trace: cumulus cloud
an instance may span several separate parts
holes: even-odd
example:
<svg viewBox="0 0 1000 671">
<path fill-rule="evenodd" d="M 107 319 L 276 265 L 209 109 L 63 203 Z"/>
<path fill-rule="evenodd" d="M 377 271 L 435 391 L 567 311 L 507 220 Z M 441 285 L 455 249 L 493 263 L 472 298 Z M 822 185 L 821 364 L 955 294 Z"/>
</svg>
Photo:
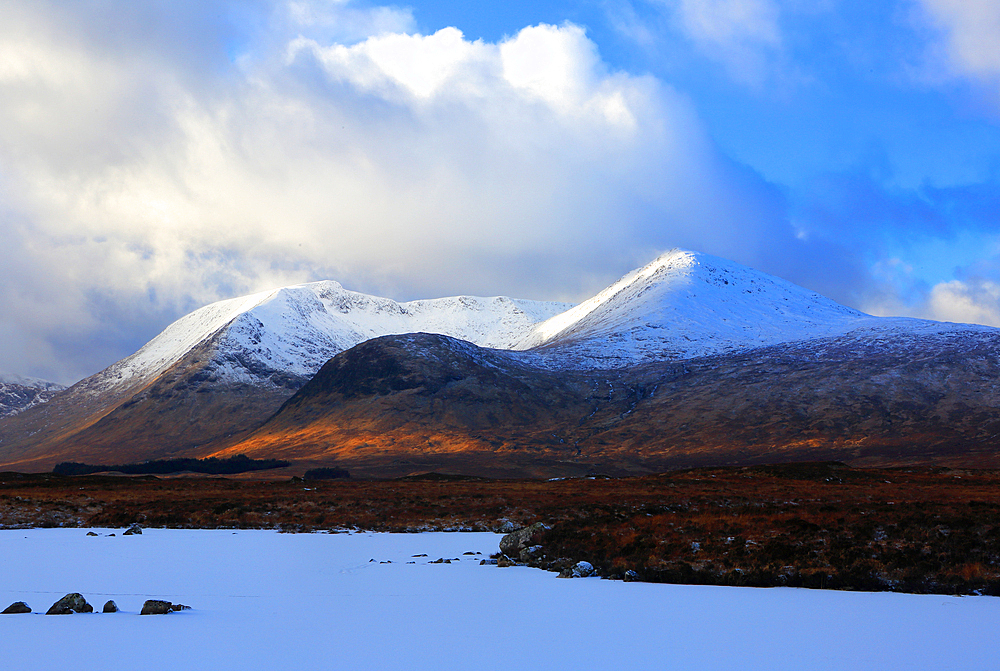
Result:
<svg viewBox="0 0 1000 671">
<path fill-rule="evenodd" d="M 174 317 L 209 301 L 260 289 L 329 277 L 356 289 L 405 299 L 467 292 L 578 300 L 659 251 L 679 244 L 772 270 L 794 240 L 778 191 L 717 152 L 689 100 L 657 79 L 609 70 L 583 28 L 571 24 L 530 26 L 497 43 L 469 40 L 455 27 L 417 35 L 409 11 L 355 7 L 346 2 L 220 3 L 89 3 L 85 9 L 60 3 L 10 2 L 0 6 L 0 226 L 5 245 L 0 251 L 0 333 L 5 337 L 0 369 L 69 382 L 133 351 Z M 771 45 L 776 39 L 760 2 L 717 7 L 742 11 L 746 41 Z M 718 25 L 686 8 L 705 40 L 728 39 L 739 27 Z"/>
<path fill-rule="evenodd" d="M 1000 4 L 989 0 L 917 0 L 933 24 L 943 32 L 942 39 L 937 45 L 939 68 L 956 75 L 970 78 L 986 86 L 990 91 L 995 102 L 1000 104 Z"/>
<path fill-rule="evenodd" d="M 1000 326 L 1000 284 L 980 278 L 969 282 L 957 280 L 940 283 L 934 286 L 929 294 L 927 310 L 928 316 L 934 320 Z"/>
</svg>

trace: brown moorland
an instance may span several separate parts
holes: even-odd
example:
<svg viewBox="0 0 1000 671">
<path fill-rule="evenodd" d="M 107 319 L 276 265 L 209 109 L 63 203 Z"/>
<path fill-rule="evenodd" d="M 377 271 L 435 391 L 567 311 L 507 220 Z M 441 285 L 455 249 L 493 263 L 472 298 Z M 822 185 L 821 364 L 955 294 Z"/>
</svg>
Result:
<svg viewBox="0 0 1000 671">
<path fill-rule="evenodd" d="M 729 468 L 703 468 L 628 478 L 587 477 L 556 480 L 498 480 L 433 475 L 378 481 L 261 480 L 207 477 L 177 478 L 0 474 L 0 527 L 121 527 L 137 522 L 150 527 L 217 528 L 272 528 L 297 532 L 354 529 L 401 532 L 428 530 L 501 530 L 543 521 L 549 528 L 529 564 L 557 571 L 583 559 L 592 563 L 603 577 L 682 583 L 829 588 L 1000 595 L 1000 471 L 915 468 L 877 469 L 848 467 L 835 462 Z"/>
</svg>

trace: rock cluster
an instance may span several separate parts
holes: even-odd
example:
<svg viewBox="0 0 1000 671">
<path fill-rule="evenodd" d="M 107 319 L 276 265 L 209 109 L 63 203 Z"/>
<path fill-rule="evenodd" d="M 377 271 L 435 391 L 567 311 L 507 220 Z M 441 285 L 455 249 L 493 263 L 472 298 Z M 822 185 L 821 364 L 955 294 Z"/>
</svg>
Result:
<svg viewBox="0 0 1000 671">
<path fill-rule="evenodd" d="M 500 552 L 509 559 L 527 563 L 541 548 L 541 541 L 549 527 L 540 522 L 531 525 L 507 534 L 500 540 Z"/>
<path fill-rule="evenodd" d="M 499 567 L 523 565 L 559 572 L 559 577 L 566 578 L 588 577 L 598 575 L 595 567 L 588 562 L 562 558 L 551 558 L 547 556 L 544 546 L 545 536 L 549 529 L 545 524 L 539 522 L 508 533 L 499 541 L 500 553 L 489 560 L 483 560 L 481 564 L 495 564 Z"/>
<path fill-rule="evenodd" d="M 71 593 L 66 595 L 53 604 L 45 614 L 49 615 L 83 613 L 90 613 L 95 612 L 93 608 L 80 593 Z M 191 609 L 190 606 L 158 600 L 147 600 L 143 605 L 141 614 L 162 614 Z M 32 613 L 31 609 L 23 600 L 12 604 L 4 610 L 0 614 L 9 614 Z M 103 605 L 102 613 L 115 613 L 120 612 L 115 600 L 109 600 Z"/>
<path fill-rule="evenodd" d="M 137 524 L 134 524 L 122 534 L 124 535 L 141 535 L 142 531 L 141 527 Z"/>
</svg>

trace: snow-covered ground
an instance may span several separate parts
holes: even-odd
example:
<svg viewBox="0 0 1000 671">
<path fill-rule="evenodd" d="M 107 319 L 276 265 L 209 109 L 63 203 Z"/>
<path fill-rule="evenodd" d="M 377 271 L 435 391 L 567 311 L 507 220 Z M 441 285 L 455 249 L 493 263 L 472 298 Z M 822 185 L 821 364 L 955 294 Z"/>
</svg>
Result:
<svg viewBox="0 0 1000 671">
<path fill-rule="evenodd" d="M 536 569 L 479 566 L 480 558 L 496 550 L 500 536 L 480 533 L 368 534 L 280 534 L 268 531 L 146 529 L 141 536 L 86 536 L 87 529 L 0 530 L 0 609 L 20 599 L 41 613 L 66 592 L 81 592 L 97 610 L 110 598 L 125 612 L 66 616 L 0 615 L 0 658 L 5 669 L 93 668 L 274 669 L 488 670 L 493 669 L 790 669 L 907 669 L 997 669 L 995 636 L 1000 620 L 1000 599 L 766 589 L 658 585 L 587 579 L 566 580 Z M 159 598 L 191 605 L 193 610 L 162 616 L 137 616 L 144 599 Z M 438 557 L 462 559 L 450 564 L 428 564 Z"/>
</svg>

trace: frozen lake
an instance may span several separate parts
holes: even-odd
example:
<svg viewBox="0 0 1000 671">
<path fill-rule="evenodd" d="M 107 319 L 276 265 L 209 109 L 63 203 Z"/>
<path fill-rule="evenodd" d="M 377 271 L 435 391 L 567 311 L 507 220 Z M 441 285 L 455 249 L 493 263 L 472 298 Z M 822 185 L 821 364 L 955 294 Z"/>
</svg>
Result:
<svg viewBox="0 0 1000 671">
<path fill-rule="evenodd" d="M 123 613 L 61 616 L 0 615 L 0 654 L 5 668 L 103 668 L 148 667 L 192 669 L 503 669 L 854 669 L 997 669 L 1000 665 L 995 641 L 1000 625 L 1000 599 L 623 583 L 593 579 L 559 579 L 552 573 L 518 567 L 479 566 L 479 560 L 497 550 L 500 535 L 476 533 L 372 534 L 284 534 L 268 531 L 146 529 L 141 536 L 110 536 L 86 537 L 87 529 L 0 530 L 0 609 L 21 600 L 40 614 L 65 593 L 80 591 L 98 611 L 107 599 L 114 599 Z M 193 610 L 162 616 L 137 616 L 144 599 L 158 598 L 193 606 Z M 429 564 L 438 557 L 462 559 L 450 564 Z"/>
</svg>

